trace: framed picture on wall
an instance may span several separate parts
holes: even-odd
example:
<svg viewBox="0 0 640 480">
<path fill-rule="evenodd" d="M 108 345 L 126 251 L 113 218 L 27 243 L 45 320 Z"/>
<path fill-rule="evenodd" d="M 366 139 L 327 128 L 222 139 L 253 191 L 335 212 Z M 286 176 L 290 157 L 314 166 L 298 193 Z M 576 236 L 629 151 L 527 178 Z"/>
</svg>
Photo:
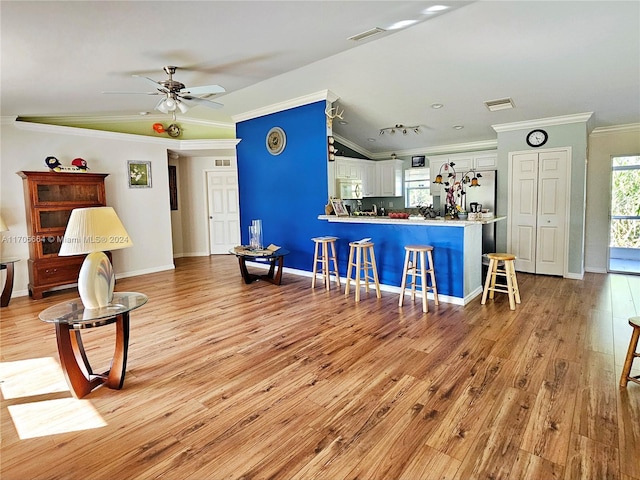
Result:
<svg viewBox="0 0 640 480">
<path fill-rule="evenodd" d="M 128 161 L 128 180 L 130 188 L 149 188 L 152 186 L 151 179 L 151 161 Z"/>
</svg>

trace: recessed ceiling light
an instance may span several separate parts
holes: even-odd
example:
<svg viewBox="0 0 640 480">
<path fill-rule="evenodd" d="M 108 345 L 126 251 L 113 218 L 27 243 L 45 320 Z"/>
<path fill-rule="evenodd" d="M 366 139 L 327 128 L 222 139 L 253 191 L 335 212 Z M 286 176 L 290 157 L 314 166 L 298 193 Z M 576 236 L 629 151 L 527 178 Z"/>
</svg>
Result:
<svg viewBox="0 0 640 480">
<path fill-rule="evenodd" d="M 444 105 L 440 103 L 435 103 L 431 105 L 431 108 L 435 109 L 439 109 L 443 107 Z"/>
<path fill-rule="evenodd" d="M 460 130 L 464 128 L 464 126 L 462 125 L 455 125 L 451 128 L 458 130 Z"/>
<path fill-rule="evenodd" d="M 341 119 L 338 123 L 342 125 L 346 125 L 349 123 L 346 121 L 342 120 Z"/>
<path fill-rule="evenodd" d="M 139 114 L 140 115 L 144 116 L 149 114 L 149 112 L 147 111 L 143 111 L 139 112 Z"/>
<path fill-rule="evenodd" d="M 447 9 L 450 7 L 443 5 L 435 5 L 426 9 L 421 13 L 426 14 L 433 14 Z"/>
<path fill-rule="evenodd" d="M 371 36 L 376 35 L 385 31 L 384 29 L 377 27 L 375 27 L 371 29 L 352 36 L 347 38 L 347 40 L 359 41 L 360 40 L 367 38 Z"/>
<path fill-rule="evenodd" d="M 370 142 L 374 142 L 377 140 L 374 138 L 368 138 L 367 140 Z"/>
<path fill-rule="evenodd" d="M 390 30 L 393 30 L 405 28 L 418 22 L 416 21 L 418 20 L 402 20 L 404 21 L 400 21 L 393 24 L 386 29 Z"/>
</svg>

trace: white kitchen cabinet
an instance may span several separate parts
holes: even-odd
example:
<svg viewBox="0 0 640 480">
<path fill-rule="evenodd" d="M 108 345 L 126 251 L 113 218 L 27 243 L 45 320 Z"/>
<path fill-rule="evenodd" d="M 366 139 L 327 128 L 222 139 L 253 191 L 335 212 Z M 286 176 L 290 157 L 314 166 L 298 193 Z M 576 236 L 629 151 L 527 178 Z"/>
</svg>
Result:
<svg viewBox="0 0 640 480">
<path fill-rule="evenodd" d="M 378 178 L 376 164 L 378 162 L 370 161 L 363 161 L 362 169 L 363 177 L 363 197 L 372 197 L 376 196 L 378 188 L 377 183 Z"/>
<path fill-rule="evenodd" d="M 363 179 L 362 165 L 360 160 L 347 157 L 336 157 L 335 164 L 335 171 L 336 179 L 340 179 L 361 180 Z"/>
<path fill-rule="evenodd" d="M 376 162 L 377 181 L 378 189 L 376 196 L 385 197 L 397 197 L 402 196 L 402 171 L 404 163 L 402 160 L 386 160 Z"/>
<path fill-rule="evenodd" d="M 497 151 L 480 151 L 476 152 L 469 152 L 457 154 L 451 154 L 428 156 L 432 183 L 439 172 L 443 175 L 443 181 L 446 181 L 448 173 L 444 168 L 440 170 L 443 165 L 447 163 L 453 163 L 459 180 L 464 173 L 472 169 L 479 171 L 488 171 L 497 169 Z M 433 183 L 432 195 L 444 195 L 444 183 L 439 190 Z"/>
</svg>

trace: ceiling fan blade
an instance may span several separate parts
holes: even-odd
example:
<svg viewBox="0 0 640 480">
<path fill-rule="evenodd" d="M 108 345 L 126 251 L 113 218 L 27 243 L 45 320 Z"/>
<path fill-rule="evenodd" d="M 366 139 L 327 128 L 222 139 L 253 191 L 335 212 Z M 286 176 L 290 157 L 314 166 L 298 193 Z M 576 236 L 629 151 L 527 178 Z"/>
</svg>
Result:
<svg viewBox="0 0 640 480">
<path fill-rule="evenodd" d="M 223 107 L 224 105 L 218 102 L 213 101 L 202 98 L 196 97 L 189 95 L 178 95 L 178 97 L 187 102 L 193 102 L 199 105 L 202 105 L 211 108 L 217 109 Z"/>
<path fill-rule="evenodd" d="M 152 79 L 148 77 L 141 75 L 133 75 L 133 77 L 139 78 L 144 80 L 150 83 L 157 89 L 163 92 L 168 92 L 168 91 L 163 85 Z"/>
<path fill-rule="evenodd" d="M 105 94 L 130 94 L 151 95 L 159 95 L 162 93 L 158 91 L 154 92 L 135 92 L 115 91 L 103 91 L 100 93 Z"/>
<path fill-rule="evenodd" d="M 207 86 L 185 87 L 181 92 L 181 94 L 200 95 L 220 93 L 227 92 L 222 86 L 218 85 L 209 85 Z"/>
</svg>

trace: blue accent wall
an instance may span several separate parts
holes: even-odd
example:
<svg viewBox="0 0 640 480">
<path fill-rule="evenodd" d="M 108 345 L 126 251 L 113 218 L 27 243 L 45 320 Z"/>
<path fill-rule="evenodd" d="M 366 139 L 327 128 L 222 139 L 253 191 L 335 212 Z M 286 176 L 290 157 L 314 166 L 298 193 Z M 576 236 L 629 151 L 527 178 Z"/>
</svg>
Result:
<svg viewBox="0 0 640 480">
<path fill-rule="evenodd" d="M 241 232 L 242 244 L 248 244 L 248 227 L 253 219 L 262 219 L 264 243 L 282 246 L 292 253 L 285 258 L 285 266 L 297 269 L 311 271 L 313 258 L 313 246 L 312 237 L 322 235 L 326 222 L 320 225 L 317 216 L 324 213 L 324 207 L 328 200 L 327 156 L 326 101 L 321 101 L 238 123 L 236 127 L 237 135 L 241 140 L 237 147 Z M 266 148 L 266 136 L 270 129 L 275 126 L 282 128 L 286 135 L 286 147 L 280 155 L 271 155 Z"/>
<path fill-rule="evenodd" d="M 264 243 L 282 246 L 291 252 L 285 259 L 285 267 L 312 272 L 314 244 L 310 238 L 317 236 L 332 235 L 339 237 L 337 251 L 340 275 L 346 277 L 350 241 L 370 237 L 374 243 L 380 283 L 388 285 L 400 286 L 406 244 L 428 244 L 434 246 L 434 260 L 439 294 L 464 298 L 463 263 L 464 228 L 439 226 L 344 223 L 333 223 L 316 218 L 324 213 L 324 207 L 328 200 L 326 109 L 326 102 L 322 101 L 237 123 L 237 137 L 241 139 L 237 147 L 241 233 L 243 244 L 248 244 L 248 227 L 254 219 L 262 220 Z M 266 148 L 266 135 L 275 126 L 282 128 L 286 135 L 286 147 L 280 155 L 271 155 Z"/>
</svg>

